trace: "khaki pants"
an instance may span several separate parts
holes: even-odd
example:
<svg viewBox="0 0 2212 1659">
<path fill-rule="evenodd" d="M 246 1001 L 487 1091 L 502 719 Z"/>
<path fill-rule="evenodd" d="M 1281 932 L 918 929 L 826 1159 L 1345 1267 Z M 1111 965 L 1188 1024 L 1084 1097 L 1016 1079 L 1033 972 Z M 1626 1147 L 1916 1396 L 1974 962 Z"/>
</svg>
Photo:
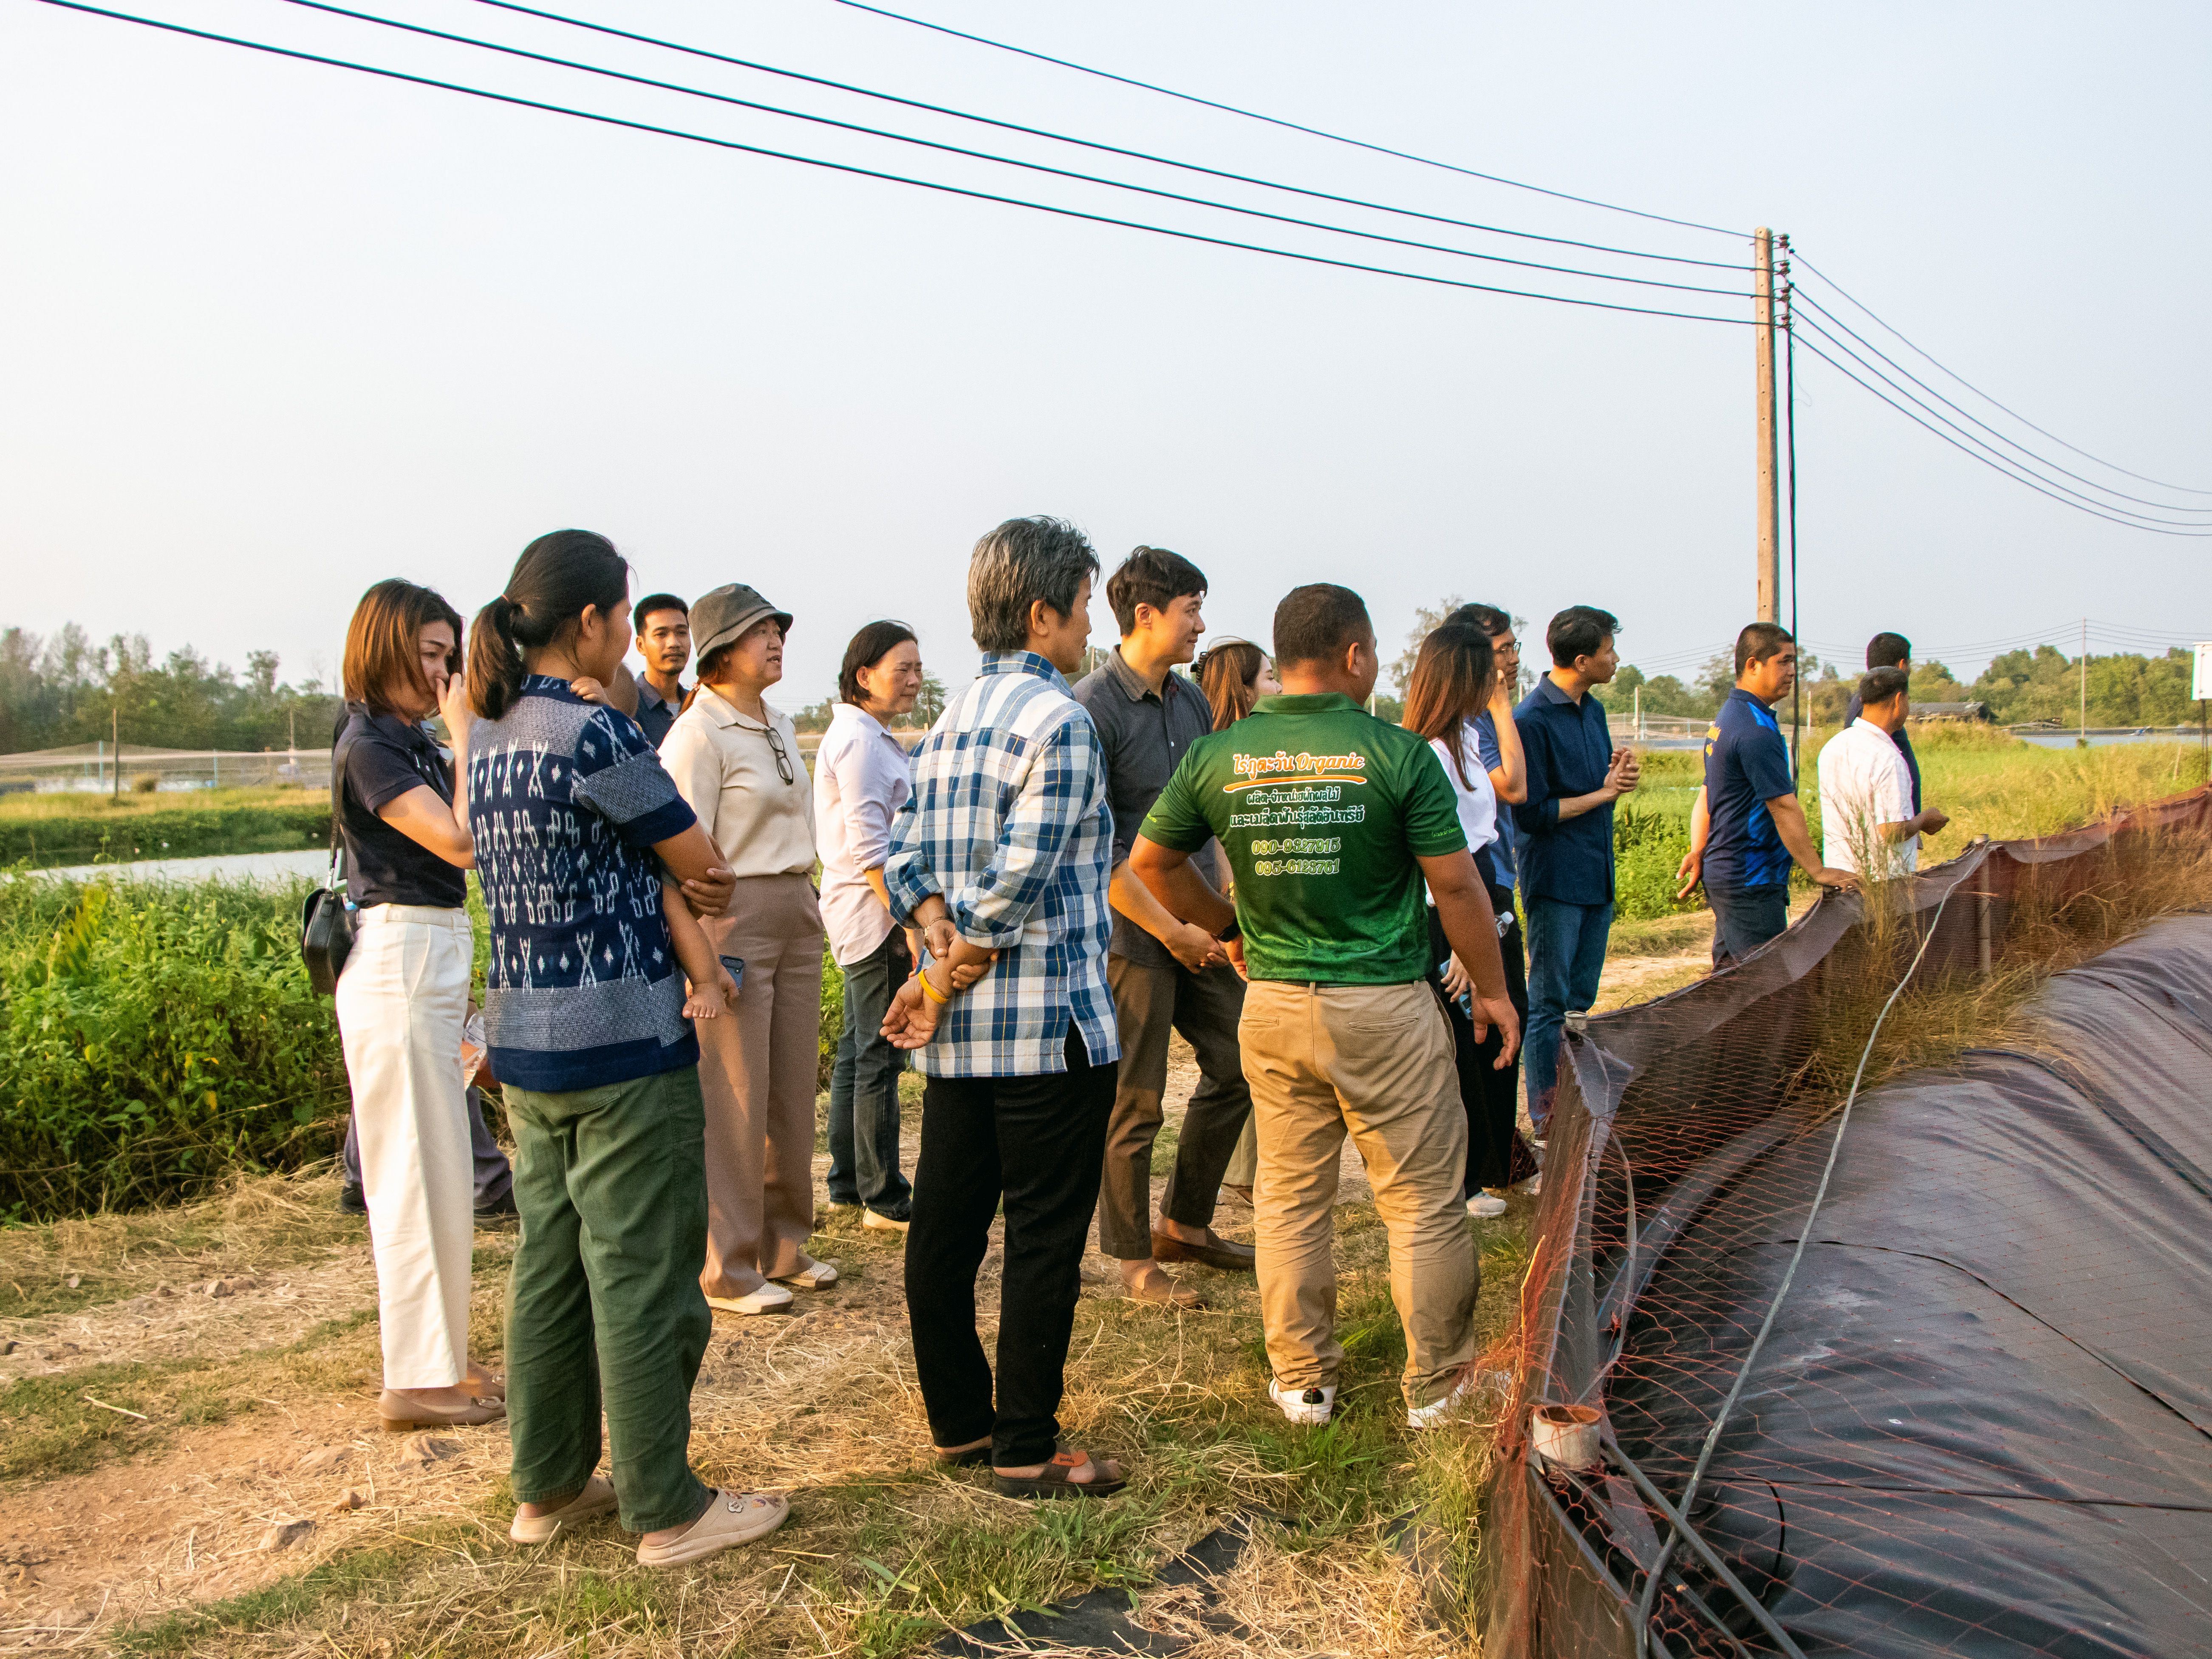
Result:
<svg viewBox="0 0 2212 1659">
<path fill-rule="evenodd" d="M 814 890 L 805 875 L 741 878 L 726 916 L 701 923 L 717 953 L 743 958 L 745 970 L 736 1009 L 696 1024 L 700 1047 L 699 1083 L 704 1102 L 708 1241 L 702 1285 L 706 1295 L 737 1298 L 759 1289 L 763 1280 L 799 1273 L 810 1264 L 804 1248 L 813 1224 L 813 1166 L 823 935 Z"/>
<path fill-rule="evenodd" d="M 1342 988 L 1255 981 L 1248 988 L 1239 1034 L 1256 1129 L 1255 1240 L 1267 1346 L 1275 1379 L 1287 1390 L 1335 1384 L 1344 1352 L 1334 1338 L 1336 1279 L 1332 1249 L 1341 1146 L 1347 1132 L 1358 1147 L 1389 1236 L 1392 1297 L 1408 1340 L 1403 1388 L 1409 1406 L 1421 1407 L 1445 1395 L 1474 1354 L 1473 1316 L 1480 1273 L 1461 1194 L 1466 1166 L 1467 1130 L 1446 1022 L 1426 984 Z"/>
</svg>

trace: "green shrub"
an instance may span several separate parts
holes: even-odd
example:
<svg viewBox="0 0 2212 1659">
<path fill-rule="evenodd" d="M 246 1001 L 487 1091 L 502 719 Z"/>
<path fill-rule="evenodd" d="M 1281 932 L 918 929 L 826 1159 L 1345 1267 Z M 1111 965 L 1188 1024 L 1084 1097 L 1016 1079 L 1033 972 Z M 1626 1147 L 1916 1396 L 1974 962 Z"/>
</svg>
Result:
<svg viewBox="0 0 2212 1659">
<path fill-rule="evenodd" d="M 820 997 L 821 1016 L 817 1070 L 817 1091 L 828 1091 L 844 1016 L 844 978 L 842 971 L 825 949 Z"/>
<path fill-rule="evenodd" d="M 229 1170 L 290 1166 L 331 1152 L 347 1108 L 346 1079 L 331 1002 L 313 994 L 297 951 L 296 920 L 303 884 L 278 892 L 216 882 L 191 888 L 126 883 L 82 884 L 18 878 L 0 887 L 0 1218 L 38 1218 L 176 1200 L 204 1190 Z"/>
<path fill-rule="evenodd" d="M 1615 812 L 1616 915 L 1620 920 L 1640 920 L 1692 912 L 1705 908 L 1701 896 L 1694 894 L 1687 900 L 1676 900 L 1676 871 L 1689 845 L 1688 818 L 1666 812 Z"/>
<path fill-rule="evenodd" d="M 33 867 L 327 847 L 331 827 L 327 795 L 304 793 L 296 802 L 238 806 L 191 806 L 129 812 L 89 810 L 80 815 L 0 816 L 0 865 L 27 860 Z"/>
</svg>

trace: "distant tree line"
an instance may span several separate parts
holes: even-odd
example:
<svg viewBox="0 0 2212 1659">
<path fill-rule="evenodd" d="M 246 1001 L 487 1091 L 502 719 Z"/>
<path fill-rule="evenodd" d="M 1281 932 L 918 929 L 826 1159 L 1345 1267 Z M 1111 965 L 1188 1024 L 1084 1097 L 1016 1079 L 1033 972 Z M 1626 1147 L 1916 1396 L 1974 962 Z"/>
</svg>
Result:
<svg viewBox="0 0 2212 1659">
<path fill-rule="evenodd" d="M 226 664 L 212 663 L 189 645 L 157 661 L 144 634 L 112 635 L 105 645 L 95 645 L 82 627 L 72 623 L 46 637 L 14 626 L 0 630 L 0 752 L 22 752 L 106 740 L 118 731 L 122 743 L 164 748 L 252 751 L 285 748 L 295 728 L 301 748 L 327 748 L 343 699 L 313 677 L 289 685 L 278 681 L 279 657 L 272 651 L 250 652 L 242 675 Z"/>
</svg>

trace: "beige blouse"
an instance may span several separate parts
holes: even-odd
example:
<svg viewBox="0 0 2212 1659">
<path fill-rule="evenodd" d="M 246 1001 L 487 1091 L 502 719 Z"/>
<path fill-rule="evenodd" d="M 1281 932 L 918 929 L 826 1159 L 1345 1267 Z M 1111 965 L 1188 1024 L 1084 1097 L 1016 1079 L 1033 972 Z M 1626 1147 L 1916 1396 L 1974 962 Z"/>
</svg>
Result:
<svg viewBox="0 0 2212 1659">
<path fill-rule="evenodd" d="M 816 860 L 812 786 L 790 718 L 769 706 L 768 726 L 751 720 L 708 686 L 701 685 L 690 708 L 678 717 L 661 743 L 659 757 L 731 870 L 738 877 L 811 873 Z M 779 771 L 775 743 L 780 743 L 792 775 L 787 782 Z"/>
</svg>

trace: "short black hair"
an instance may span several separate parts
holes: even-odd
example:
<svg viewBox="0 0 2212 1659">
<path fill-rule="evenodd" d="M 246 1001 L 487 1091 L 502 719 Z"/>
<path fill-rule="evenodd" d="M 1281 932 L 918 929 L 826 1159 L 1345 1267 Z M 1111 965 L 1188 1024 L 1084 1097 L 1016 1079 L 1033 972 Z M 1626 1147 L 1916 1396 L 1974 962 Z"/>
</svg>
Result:
<svg viewBox="0 0 2212 1659">
<path fill-rule="evenodd" d="M 1500 608 L 1480 603 L 1468 603 L 1458 606 L 1446 617 L 1446 622 L 1464 622 L 1479 629 L 1492 638 L 1513 631 L 1510 617 Z"/>
<path fill-rule="evenodd" d="M 838 700 L 859 708 L 866 702 L 858 678 L 860 670 L 872 667 L 900 644 L 919 641 L 911 628 L 902 622 L 885 619 L 867 623 L 854 635 L 846 648 L 838 678 Z"/>
<path fill-rule="evenodd" d="M 1163 612 L 1177 598 L 1206 592 L 1208 585 L 1205 575 L 1192 562 L 1169 550 L 1139 545 L 1123 561 L 1106 583 L 1105 593 L 1123 637 L 1135 629 L 1137 605 L 1145 603 Z"/>
<path fill-rule="evenodd" d="M 639 600 L 633 607 L 634 630 L 642 638 L 647 618 L 653 614 L 672 610 L 684 614 L 688 618 L 690 607 L 679 597 L 665 592 L 656 592 Z"/>
<path fill-rule="evenodd" d="M 1793 635 L 1777 623 L 1756 622 L 1745 626 L 1739 634 L 1734 652 L 1735 672 L 1740 677 L 1752 662 L 1764 660 L 1776 653 L 1784 644 L 1795 644 Z"/>
<path fill-rule="evenodd" d="M 1911 642 L 1900 634 L 1885 631 L 1878 634 L 1870 640 L 1866 650 L 1866 665 L 1869 670 L 1901 666 L 1911 659 L 1912 653 Z"/>
<path fill-rule="evenodd" d="M 1353 591 L 1333 583 L 1314 583 L 1294 588 L 1279 605 L 1273 617 L 1273 633 L 1275 659 L 1279 665 L 1334 659 L 1364 631 L 1371 636 L 1373 626 L 1363 599 Z"/>
<path fill-rule="evenodd" d="M 1608 611 L 1592 606 L 1575 605 L 1557 613 L 1547 626 L 1546 639 L 1555 666 L 1569 667 L 1580 657 L 1595 654 L 1607 637 L 1619 635 L 1619 619 Z"/>
<path fill-rule="evenodd" d="M 1869 670 L 1860 680 L 1857 689 L 1861 704 L 1884 703 L 1909 689 L 1910 677 L 1904 669 L 1896 665 L 1881 665 Z"/>
</svg>

